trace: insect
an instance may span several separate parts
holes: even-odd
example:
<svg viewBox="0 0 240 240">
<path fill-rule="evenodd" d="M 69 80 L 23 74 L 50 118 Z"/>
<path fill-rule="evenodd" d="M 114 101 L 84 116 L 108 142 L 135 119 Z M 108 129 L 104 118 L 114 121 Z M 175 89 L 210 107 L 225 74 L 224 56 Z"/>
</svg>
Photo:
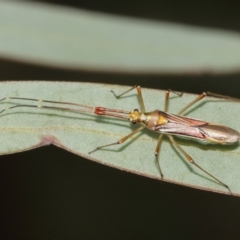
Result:
<svg viewBox="0 0 240 240">
<path fill-rule="evenodd" d="M 164 110 L 157 110 L 149 112 L 146 112 L 141 87 L 136 85 L 119 95 L 117 95 L 113 90 L 112 92 L 116 98 L 121 98 L 122 96 L 135 89 L 137 90 L 141 111 L 137 109 L 130 111 L 100 107 L 95 107 L 77 103 L 53 101 L 43 100 L 30 98 L 14 97 L 6 97 L 0 100 L 1 101 L 12 99 L 18 100 L 37 101 L 39 105 L 33 104 L 17 104 L 2 110 L 0 114 L 7 110 L 19 107 L 33 107 L 53 109 L 67 111 L 85 113 L 92 113 L 97 115 L 114 117 L 128 120 L 134 124 L 138 124 L 142 125 L 128 135 L 113 143 L 97 147 L 88 154 L 91 154 L 101 149 L 123 143 L 135 134 L 146 128 L 160 134 L 157 143 L 154 154 L 157 165 L 161 178 L 163 179 L 163 173 L 158 158 L 163 138 L 163 136 L 167 136 L 174 147 L 185 156 L 188 161 L 200 170 L 212 178 L 217 182 L 228 190 L 232 194 L 229 186 L 211 174 L 195 162 L 191 156 L 186 152 L 183 149 L 175 140 L 174 136 L 198 140 L 200 143 L 214 143 L 226 145 L 236 143 L 240 138 L 239 132 L 226 126 L 218 125 L 205 121 L 183 116 L 181 115 L 196 103 L 208 95 L 217 97 L 226 98 L 225 96 L 208 92 L 204 92 L 186 106 L 179 111 L 176 115 L 168 113 L 169 98 L 170 90 L 166 92 Z M 42 105 L 42 103 L 47 103 L 60 104 L 68 106 L 76 106 L 80 109 L 74 109 L 70 107 L 63 107 Z M 179 95 L 183 95 L 181 93 L 174 92 Z"/>
</svg>

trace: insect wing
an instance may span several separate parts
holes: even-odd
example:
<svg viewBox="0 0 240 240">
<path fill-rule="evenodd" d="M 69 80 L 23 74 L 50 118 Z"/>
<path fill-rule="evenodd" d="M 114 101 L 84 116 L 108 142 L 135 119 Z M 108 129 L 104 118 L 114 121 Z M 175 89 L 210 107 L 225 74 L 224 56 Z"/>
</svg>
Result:
<svg viewBox="0 0 240 240">
<path fill-rule="evenodd" d="M 196 119 L 182 116 L 174 115 L 163 112 L 159 112 L 169 121 L 163 125 L 156 125 L 155 131 L 167 134 L 175 135 L 179 137 L 190 138 L 198 140 L 202 143 L 209 143 L 228 144 L 232 144 L 236 142 L 240 139 L 240 135 L 237 131 L 225 126 L 213 124 L 211 123 Z"/>
<path fill-rule="evenodd" d="M 214 143 L 225 144 L 232 144 L 236 142 L 240 139 L 240 134 L 235 130 L 225 126 L 219 125 L 209 124 L 200 128 L 202 132 L 207 140 Z"/>
</svg>

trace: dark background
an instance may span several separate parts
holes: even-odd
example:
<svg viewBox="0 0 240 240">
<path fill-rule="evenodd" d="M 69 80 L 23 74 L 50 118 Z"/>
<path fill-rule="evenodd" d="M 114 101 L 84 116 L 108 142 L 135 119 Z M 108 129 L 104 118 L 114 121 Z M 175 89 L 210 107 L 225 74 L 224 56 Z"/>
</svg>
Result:
<svg viewBox="0 0 240 240">
<path fill-rule="evenodd" d="M 0 216 L 1 224 L 0 239 L 177 239 L 240 239 L 240 198 L 201 191 L 158 181 L 127 173 L 95 163 L 52 146 L 7 156 L 0 156 L 0 186 L 1 196 L 0 200 L 1 212 Z M 139 84 L 144 87 L 165 89 L 169 88 L 180 91 L 198 93 L 205 91 L 211 91 L 240 98 L 240 73 L 221 75 L 152 75 L 126 74 L 84 71 L 72 71 L 18 62 L 11 59 L 0 59 L 0 80 L 52 80 L 96 82 L 130 85 Z M 44 1 L 50 3 L 59 4 L 116 14 L 142 18 L 161 20 L 199 26 L 212 27 L 240 32 L 240 18 L 238 2 L 228 1 L 176 1 L 172 0 L 164 1 L 148 0 L 130 1 L 126 2 L 105 0 L 101 1 L 90 0 L 85 2 L 77 1 Z M 238 117 L 237 112 L 236 115 L 226 117 Z"/>
</svg>

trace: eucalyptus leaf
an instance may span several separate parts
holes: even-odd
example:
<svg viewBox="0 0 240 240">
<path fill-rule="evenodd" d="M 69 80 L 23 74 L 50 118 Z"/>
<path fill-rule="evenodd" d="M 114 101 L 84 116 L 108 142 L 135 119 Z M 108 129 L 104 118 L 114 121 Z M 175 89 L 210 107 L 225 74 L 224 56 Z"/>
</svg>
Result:
<svg viewBox="0 0 240 240">
<path fill-rule="evenodd" d="M 6 1 L 0 0 L 0 56 L 34 63 L 67 68 L 107 71 L 149 73 L 186 73 L 213 72 L 224 73 L 240 70 L 240 37 L 239 33 L 196 27 L 192 27 L 159 21 L 143 20 L 110 15 L 88 11 L 56 6 L 28 1 Z"/>
<path fill-rule="evenodd" d="M 100 116 L 89 113 L 82 113 L 34 107 L 25 107 L 9 108 L 17 104 L 24 104 L 57 106 L 53 104 L 30 101 L 8 99 L 0 102 L 0 109 L 9 109 L 0 115 L 0 155 L 19 152 L 50 144 L 60 147 L 91 160 L 126 171 L 161 180 L 155 161 L 154 152 L 159 134 L 146 129 L 122 144 L 109 147 L 95 152 L 89 156 L 89 152 L 100 146 L 115 142 L 130 133 L 139 126 L 122 119 L 118 119 L 105 116 Z M 122 99 L 117 99 L 112 95 L 111 89 L 120 94 L 130 88 L 116 85 L 81 83 L 35 81 L 31 82 L 0 82 L 1 94 L 0 98 L 9 97 L 23 97 L 77 103 L 93 106 L 99 106 L 130 111 L 139 107 L 137 95 L 134 91 L 127 94 Z M 203 145 L 195 141 L 175 138 L 187 153 L 202 167 L 228 185 L 235 196 L 240 194 L 240 186 L 239 181 L 240 163 L 239 158 L 240 152 L 238 143 L 232 146 L 212 145 Z M 229 194 L 226 189 L 204 173 L 192 166 L 187 161 L 170 143 L 166 137 L 160 152 L 160 161 L 165 181 L 211 191 Z M 226 116 L 234 116 L 235 112 L 240 112 L 240 103 L 216 98 L 206 97 L 189 110 L 186 114 L 191 117 L 228 126 L 236 130 L 240 129 L 239 118 L 226 118 Z M 163 109 L 165 96 L 165 91 L 149 89 L 142 89 L 147 112 L 157 109 Z M 170 100 L 169 112 L 176 113 L 184 106 L 196 98 L 196 95 L 186 94 L 180 97 L 172 93 Z M 72 106 L 75 110 L 80 108 Z M 65 105 L 61 107 L 69 107 Z"/>
</svg>

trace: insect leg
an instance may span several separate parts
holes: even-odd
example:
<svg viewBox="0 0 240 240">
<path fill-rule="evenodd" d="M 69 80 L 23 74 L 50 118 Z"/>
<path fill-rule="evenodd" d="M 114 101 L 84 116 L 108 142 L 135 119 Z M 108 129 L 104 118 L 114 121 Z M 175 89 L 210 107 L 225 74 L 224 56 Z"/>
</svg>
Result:
<svg viewBox="0 0 240 240">
<path fill-rule="evenodd" d="M 163 174 L 160 166 L 159 155 L 160 150 L 163 138 L 163 134 L 160 134 L 157 144 L 154 154 L 155 154 L 155 158 L 157 165 L 159 171 L 162 179 L 163 179 Z"/>
<path fill-rule="evenodd" d="M 228 190 L 232 196 L 232 193 L 230 189 L 227 185 L 211 174 L 204 169 L 200 166 L 193 160 L 191 156 L 186 153 L 174 139 L 172 135 L 167 135 L 169 138 L 172 144 L 183 154 L 190 163 L 194 165 L 199 169 L 215 180 L 221 185 L 228 189 Z"/>
<path fill-rule="evenodd" d="M 136 85 L 132 87 L 126 91 L 118 95 L 117 96 L 113 90 L 110 91 L 114 94 L 114 95 L 116 98 L 120 98 L 127 93 L 136 88 L 138 95 L 138 97 L 142 113 L 143 113 L 147 112 L 145 110 L 145 105 L 143 99 L 141 88 L 140 86 Z"/>
<path fill-rule="evenodd" d="M 168 91 L 170 90 L 166 91 L 165 95 L 165 99 L 164 112 L 167 112 L 168 110 L 169 103 L 169 99 L 170 91 Z"/>
<path fill-rule="evenodd" d="M 196 98 L 196 99 L 191 102 L 177 113 L 177 115 L 182 115 L 183 111 L 184 112 L 189 108 L 194 105 L 194 104 L 202 99 L 207 96 L 207 93 L 203 92 L 203 93 Z"/>
<path fill-rule="evenodd" d="M 163 175 L 160 164 L 159 157 L 159 153 L 160 151 L 163 138 L 163 134 L 160 134 L 154 154 L 155 154 L 155 158 L 157 165 L 159 171 L 162 179 L 163 179 Z M 169 98 L 170 92 L 172 92 L 178 95 L 178 96 L 182 96 L 183 93 L 178 93 L 180 92 L 173 91 L 169 89 L 170 90 L 166 91 L 165 96 L 165 100 L 164 111 L 167 112 L 168 110 L 169 102 Z"/>
<path fill-rule="evenodd" d="M 160 151 L 163 138 L 163 134 L 160 134 L 154 154 L 155 154 L 155 158 L 157 165 L 159 171 L 162 179 L 163 179 L 163 175 L 160 164 L 159 157 L 159 153 Z M 165 96 L 165 100 L 164 111 L 167 112 L 169 103 L 169 98 L 170 90 L 168 90 L 167 92 L 166 90 Z"/>
<path fill-rule="evenodd" d="M 240 99 L 229 96 L 224 95 L 211 92 L 206 92 L 208 96 L 216 97 L 219 98 L 228 99 L 234 101 L 238 101 L 239 103 Z"/>
<path fill-rule="evenodd" d="M 113 143 L 101 146 L 100 146 L 89 152 L 89 154 L 90 154 L 96 151 L 109 146 L 120 144 L 124 142 L 138 132 L 145 128 L 145 126 L 142 126 L 138 128 L 132 132 L 128 135 L 122 138 L 118 141 Z"/>
<path fill-rule="evenodd" d="M 211 96 L 221 98 L 229 99 L 235 101 L 240 101 L 240 99 L 235 98 L 223 95 L 210 92 L 203 92 L 203 93 L 199 95 L 196 99 L 191 102 L 177 113 L 179 115 L 180 115 L 184 112 L 189 108 L 202 99 L 207 96 Z"/>
</svg>

